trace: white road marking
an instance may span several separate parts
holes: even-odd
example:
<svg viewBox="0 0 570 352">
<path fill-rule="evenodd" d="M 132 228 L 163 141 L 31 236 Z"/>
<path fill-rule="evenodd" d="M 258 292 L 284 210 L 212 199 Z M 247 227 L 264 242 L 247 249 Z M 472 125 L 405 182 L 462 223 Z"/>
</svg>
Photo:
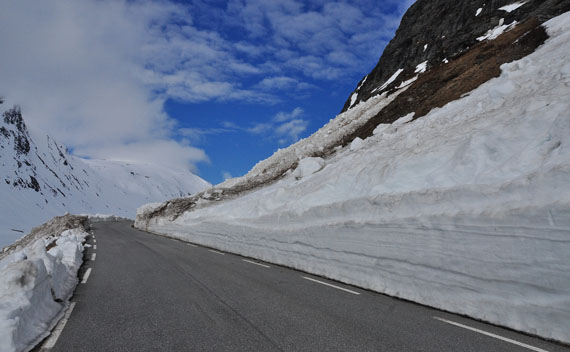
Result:
<svg viewBox="0 0 570 352">
<path fill-rule="evenodd" d="M 59 322 L 54 329 L 50 336 L 42 346 L 40 351 L 44 352 L 50 351 L 54 347 L 58 340 L 77 302 L 71 302 L 63 318 Z"/>
<path fill-rule="evenodd" d="M 95 245 L 93 247 L 95 251 L 97 249 L 97 245 Z"/>
<path fill-rule="evenodd" d="M 96 253 L 93 253 L 91 257 L 91 261 L 95 261 L 96 259 Z"/>
<path fill-rule="evenodd" d="M 507 338 L 491 333 L 481 330 L 468 326 L 438 317 L 432 317 L 435 319 L 449 324 L 469 330 L 488 336 L 507 342 L 513 344 L 538 352 L 548 352 L 548 351 L 532 346 Z"/>
<path fill-rule="evenodd" d="M 199 246 L 189 243 L 186 244 L 193 247 L 197 247 L 196 248 Z"/>
<path fill-rule="evenodd" d="M 93 243 L 96 243 L 97 242 L 96 239 L 93 239 Z"/>
<path fill-rule="evenodd" d="M 347 292 L 357 295 L 360 295 L 360 293 L 355 291 L 350 290 L 345 288 L 330 284 L 325 282 L 310 278 L 311 277 L 305 277 L 303 276 L 304 279 L 312 281 L 318 283 L 341 290 Z"/>
<path fill-rule="evenodd" d="M 243 261 L 253 264 L 267 268 L 270 268 L 270 266 L 266 265 L 256 262 L 245 259 L 242 259 Z"/>
<path fill-rule="evenodd" d="M 83 284 L 85 284 L 87 281 L 91 273 L 92 268 L 88 268 L 85 273 L 81 282 Z"/>
<path fill-rule="evenodd" d="M 208 251 L 222 255 L 226 255 L 224 253 L 214 250 L 211 249 Z"/>
</svg>

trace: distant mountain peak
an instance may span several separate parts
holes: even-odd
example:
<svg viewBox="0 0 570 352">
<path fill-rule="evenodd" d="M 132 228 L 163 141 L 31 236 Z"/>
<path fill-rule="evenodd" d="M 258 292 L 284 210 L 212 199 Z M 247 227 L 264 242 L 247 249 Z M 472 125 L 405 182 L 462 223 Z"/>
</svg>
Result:
<svg viewBox="0 0 570 352">
<path fill-rule="evenodd" d="M 212 185 L 192 173 L 165 169 L 161 167 L 149 164 L 100 160 L 86 160 L 69 154 L 66 147 L 50 136 L 34 130 L 30 131 L 25 121 L 20 106 L 9 107 L 0 105 L 5 110 L 1 112 L 0 129 L 0 197 L 3 201 L 0 205 L 0 247 L 16 240 L 24 232 L 54 216 L 67 213 L 111 214 L 134 218 L 136 208 L 145 203 L 165 200 L 174 197 L 180 197 L 198 193 Z"/>
</svg>

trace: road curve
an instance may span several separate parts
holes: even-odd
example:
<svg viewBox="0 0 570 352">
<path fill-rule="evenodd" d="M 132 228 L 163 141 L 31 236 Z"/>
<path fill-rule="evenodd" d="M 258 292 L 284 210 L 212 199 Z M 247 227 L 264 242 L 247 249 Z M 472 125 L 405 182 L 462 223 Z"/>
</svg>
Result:
<svg viewBox="0 0 570 352">
<path fill-rule="evenodd" d="M 85 254 L 86 261 L 80 273 L 83 283 L 79 284 L 72 299 L 73 309 L 58 339 L 50 338 L 35 350 L 45 351 L 438 351 L 570 351 L 567 347 L 461 317 L 285 268 L 143 232 L 132 228 L 130 221 L 94 223 L 94 236 L 89 239 L 90 246 Z"/>
</svg>

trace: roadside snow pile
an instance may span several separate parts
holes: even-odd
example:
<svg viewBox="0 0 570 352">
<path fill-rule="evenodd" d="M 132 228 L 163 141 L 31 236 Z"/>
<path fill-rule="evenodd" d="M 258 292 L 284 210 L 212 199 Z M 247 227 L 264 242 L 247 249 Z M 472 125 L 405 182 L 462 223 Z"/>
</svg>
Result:
<svg viewBox="0 0 570 352">
<path fill-rule="evenodd" d="M 137 227 L 204 245 L 292 267 L 355 285 L 563 342 L 570 342 L 570 210 L 570 99 L 570 14 L 565 14 L 546 23 L 550 39 L 534 53 L 518 61 L 503 65 L 501 76 L 482 85 L 466 96 L 413 121 L 410 114 L 391 125 L 381 125 L 357 148 L 345 148 L 332 156 L 320 172 L 299 179 L 291 174 L 268 186 L 216 205 L 187 212 L 175 220 L 165 217 L 136 218 Z M 353 109 L 365 107 L 365 101 Z"/>
<path fill-rule="evenodd" d="M 51 236 L 39 239 L 27 246 L 6 256 L 0 260 L 0 351 L 5 352 L 28 350 L 44 338 L 63 312 L 68 300 L 72 294 L 77 282 L 77 272 L 82 263 L 83 241 L 88 234 L 81 228 L 77 228 L 64 231 L 57 236 Z"/>
</svg>

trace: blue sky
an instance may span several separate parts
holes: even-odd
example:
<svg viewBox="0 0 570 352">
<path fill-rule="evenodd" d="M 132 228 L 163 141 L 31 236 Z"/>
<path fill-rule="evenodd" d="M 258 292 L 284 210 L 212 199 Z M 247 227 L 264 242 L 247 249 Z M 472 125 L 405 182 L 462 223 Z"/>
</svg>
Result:
<svg viewBox="0 0 570 352">
<path fill-rule="evenodd" d="M 146 0 L 136 1 L 54 0 L 49 3 L 24 0 L 16 2 L 7 1 L 0 16 L 0 46 L 6 54 L 1 70 L 0 94 L 21 105 L 27 121 L 54 136 L 80 156 L 154 163 L 191 170 L 213 183 L 221 182 L 226 177 L 243 175 L 257 162 L 269 156 L 275 151 L 311 134 L 339 112 L 348 96 L 360 79 L 374 67 L 383 48 L 393 36 L 402 15 L 413 1 L 350 1 L 244 0 L 185 1 Z"/>
</svg>

